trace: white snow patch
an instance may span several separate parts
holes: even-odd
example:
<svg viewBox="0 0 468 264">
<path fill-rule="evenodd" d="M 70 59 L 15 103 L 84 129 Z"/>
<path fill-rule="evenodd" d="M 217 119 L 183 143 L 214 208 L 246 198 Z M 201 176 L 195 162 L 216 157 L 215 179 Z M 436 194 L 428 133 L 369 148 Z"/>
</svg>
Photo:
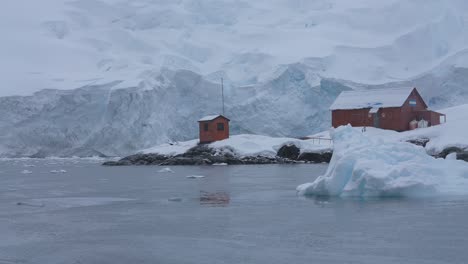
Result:
<svg viewBox="0 0 468 264">
<path fill-rule="evenodd" d="M 447 155 L 445 159 L 448 160 L 456 160 L 457 158 L 457 153 L 451 153 Z"/>
<path fill-rule="evenodd" d="M 151 153 L 155 153 L 168 156 L 173 156 L 187 152 L 189 149 L 195 147 L 199 142 L 198 138 L 190 141 L 180 142 L 168 143 L 160 145 L 147 149 L 141 151 L 141 153 L 147 154 Z"/>
<path fill-rule="evenodd" d="M 29 170 L 24 170 L 20 172 L 23 174 L 32 174 L 33 172 Z"/>
<path fill-rule="evenodd" d="M 211 165 L 215 166 L 226 166 L 229 164 L 225 163 L 215 163 Z"/>
<path fill-rule="evenodd" d="M 460 194 L 468 194 L 468 164 L 463 161 L 438 159 L 429 156 L 423 148 L 409 143 L 401 142 L 390 142 L 371 137 L 348 126 L 344 126 L 336 129 L 331 133 L 334 141 L 334 153 L 327 172 L 312 183 L 303 184 L 297 187 L 297 191 L 303 195 L 357 196 L 411 196 L 445 194 L 455 195 Z"/>
</svg>

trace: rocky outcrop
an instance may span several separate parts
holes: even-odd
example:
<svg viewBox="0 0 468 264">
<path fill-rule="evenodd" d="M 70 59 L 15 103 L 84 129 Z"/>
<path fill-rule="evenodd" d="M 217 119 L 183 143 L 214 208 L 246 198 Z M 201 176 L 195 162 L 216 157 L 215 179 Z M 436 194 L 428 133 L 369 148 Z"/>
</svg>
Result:
<svg viewBox="0 0 468 264">
<path fill-rule="evenodd" d="M 436 155 L 436 157 L 441 158 L 446 158 L 449 154 L 454 153 L 456 153 L 456 156 L 458 160 L 468 161 L 468 149 L 465 149 L 457 147 L 448 147 L 443 150 L 443 151 Z"/>
<path fill-rule="evenodd" d="M 417 139 L 413 139 L 407 140 L 408 143 L 412 143 L 412 144 L 424 147 L 426 147 L 427 143 L 431 140 L 427 138 L 415 138 Z"/>
<path fill-rule="evenodd" d="M 298 158 L 299 161 L 302 161 L 316 163 L 329 163 L 333 154 L 331 151 L 330 152 L 314 153 L 306 152 L 301 154 Z"/>
<path fill-rule="evenodd" d="M 210 148 L 208 145 L 199 145 L 190 149 L 185 153 L 173 156 L 166 156 L 158 154 L 137 154 L 126 157 L 118 161 L 109 161 L 104 163 L 105 166 L 118 166 L 141 165 L 158 165 L 162 166 L 185 165 L 210 165 L 223 163 L 231 165 L 269 164 L 285 164 L 310 162 L 315 163 L 330 162 L 332 152 L 316 153 L 304 153 L 300 154 L 300 149 L 293 145 L 286 145 L 280 148 L 276 157 L 259 156 L 237 156 L 231 151 L 221 151 Z"/>
<path fill-rule="evenodd" d="M 443 158 L 445 159 L 448 155 L 452 153 L 456 153 L 456 156 L 457 160 L 461 160 L 466 161 L 468 162 L 468 149 L 466 148 L 454 147 L 447 147 L 438 153 L 428 153 L 432 156 L 436 158 Z M 407 140 L 408 143 L 411 143 L 419 146 L 426 147 L 427 143 L 431 140 L 427 138 L 417 138 L 415 139 Z"/>
<path fill-rule="evenodd" d="M 292 160 L 297 160 L 300 154 L 300 150 L 296 145 L 292 144 L 288 144 L 283 146 L 278 150 L 277 155 L 279 157 Z"/>
</svg>

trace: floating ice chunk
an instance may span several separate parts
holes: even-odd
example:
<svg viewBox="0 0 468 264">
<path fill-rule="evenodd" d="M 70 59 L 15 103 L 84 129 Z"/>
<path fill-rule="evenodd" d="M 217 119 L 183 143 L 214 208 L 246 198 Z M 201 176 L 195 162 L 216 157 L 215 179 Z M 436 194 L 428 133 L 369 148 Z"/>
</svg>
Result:
<svg viewBox="0 0 468 264">
<path fill-rule="evenodd" d="M 32 174 L 33 172 L 29 170 L 24 170 L 20 172 L 23 174 Z"/>
<path fill-rule="evenodd" d="M 205 176 L 199 175 L 188 175 L 190 176 L 186 176 L 186 178 L 193 179 L 198 179 L 205 178 Z"/>
<path fill-rule="evenodd" d="M 438 194 L 445 194 L 454 195 L 468 193 L 468 164 L 462 161 L 438 159 L 429 156 L 423 148 L 406 142 L 386 142 L 368 136 L 348 126 L 344 126 L 336 129 L 331 133 L 334 140 L 334 153 L 327 172 L 312 183 L 303 184 L 297 187 L 299 193 L 305 195 L 354 196 L 424 196 Z"/>
<path fill-rule="evenodd" d="M 63 173 L 67 173 L 67 171 L 62 169 L 63 170 L 51 170 L 50 173 L 56 174 Z"/>
<path fill-rule="evenodd" d="M 25 164 L 22 166 L 27 167 L 35 167 L 35 165 L 31 164 Z"/>
<path fill-rule="evenodd" d="M 178 197 L 172 197 L 174 198 L 169 198 L 168 201 L 175 202 L 181 202 L 182 200 L 182 198 Z"/>
<path fill-rule="evenodd" d="M 211 165 L 215 166 L 226 166 L 229 164 L 225 163 L 215 163 Z"/>
<path fill-rule="evenodd" d="M 164 168 L 162 169 L 161 169 L 157 172 L 160 173 L 174 173 L 174 171 L 170 168 Z"/>
</svg>

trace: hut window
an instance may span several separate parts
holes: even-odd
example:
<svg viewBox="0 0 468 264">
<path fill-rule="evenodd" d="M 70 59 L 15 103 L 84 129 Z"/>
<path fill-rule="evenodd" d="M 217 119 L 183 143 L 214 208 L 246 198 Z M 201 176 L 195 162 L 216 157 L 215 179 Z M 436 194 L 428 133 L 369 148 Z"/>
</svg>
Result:
<svg viewBox="0 0 468 264">
<path fill-rule="evenodd" d="M 208 131 L 209 129 L 209 124 L 208 123 L 204 123 L 204 131 Z"/>
<path fill-rule="evenodd" d="M 224 131 L 224 123 L 217 123 L 217 130 L 220 131 Z"/>
</svg>

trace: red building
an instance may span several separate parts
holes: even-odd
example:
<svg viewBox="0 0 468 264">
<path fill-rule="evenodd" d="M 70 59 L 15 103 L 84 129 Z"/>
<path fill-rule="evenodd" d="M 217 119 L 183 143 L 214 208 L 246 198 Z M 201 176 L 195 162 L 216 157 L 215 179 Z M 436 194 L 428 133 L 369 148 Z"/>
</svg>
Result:
<svg viewBox="0 0 468 264">
<path fill-rule="evenodd" d="M 204 117 L 198 121 L 199 123 L 199 133 L 200 143 L 208 143 L 225 139 L 229 138 L 229 124 L 230 120 L 222 115 L 213 115 Z"/>
<path fill-rule="evenodd" d="M 438 125 L 445 122 L 445 115 L 440 113 L 429 110 L 427 105 L 419 93 L 416 88 L 400 88 L 398 89 L 380 89 L 353 91 L 345 91 L 340 94 L 330 108 L 332 112 L 332 126 L 336 127 L 349 124 L 356 127 L 373 127 L 398 131 L 403 131 L 410 130 L 410 122 L 415 121 L 422 121 L 422 124 L 426 124 L 430 126 Z"/>
</svg>

